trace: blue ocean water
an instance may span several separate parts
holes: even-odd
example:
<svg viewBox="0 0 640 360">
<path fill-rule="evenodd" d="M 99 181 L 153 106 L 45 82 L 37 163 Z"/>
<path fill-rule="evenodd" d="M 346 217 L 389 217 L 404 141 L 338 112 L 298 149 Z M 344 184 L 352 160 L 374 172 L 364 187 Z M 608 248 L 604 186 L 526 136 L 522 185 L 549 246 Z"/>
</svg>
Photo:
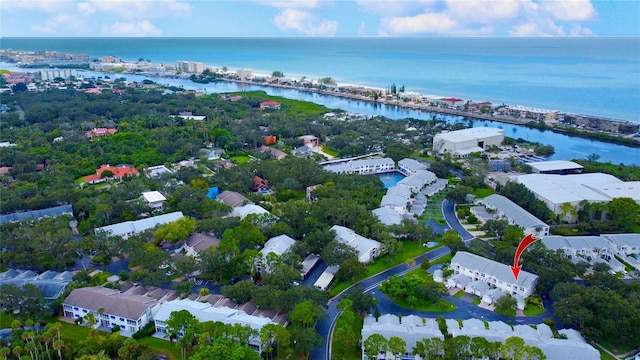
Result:
<svg viewBox="0 0 640 360">
<path fill-rule="evenodd" d="M 86 53 L 95 57 L 113 55 L 127 60 L 148 59 L 154 62 L 175 64 L 179 60 L 200 61 L 213 66 L 226 66 L 231 70 L 248 67 L 257 73 L 270 73 L 275 70 L 282 71 L 288 76 L 306 76 L 313 79 L 330 75 L 340 83 L 357 84 L 382 88 L 404 85 L 406 90 L 426 94 L 458 97 L 469 100 L 529 106 L 580 114 L 586 114 L 640 122 L 640 38 L 334 38 L 330 39 L 272 38 L 115 38 L 84 39 L 62 38 L 34 39 L 30 38 L 1 38 L 0 48 L 32 50 L 53 50 L 72 53 Z"/>
</svg>

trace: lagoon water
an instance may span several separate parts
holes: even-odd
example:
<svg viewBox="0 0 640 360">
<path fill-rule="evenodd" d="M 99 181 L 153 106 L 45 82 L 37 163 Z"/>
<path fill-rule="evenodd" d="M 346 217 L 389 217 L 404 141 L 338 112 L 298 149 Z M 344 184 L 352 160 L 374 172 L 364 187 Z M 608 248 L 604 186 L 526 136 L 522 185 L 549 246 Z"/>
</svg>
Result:
<svg viewBox="0 0 640 360">
<path fill-rule="evenodd" d="M 563 111 L 626 119 L 640 122 L 640 41 L 636 39 L 587 38 L 567 39 L 420 39 L 2 39 L 2 48 L 33 50 L 53 50 L 72 53 L 86 53 L 94 57 L 113 55 L 128 60 L 149 59 L 155 62 L 175 63 L 179 60 L 202 61 L 209 65 L 227 66 L 231 69 L 252 68 L 254 72 L 269 73 L 273 70 L 284 71 L 287 76 L 305 75 L 311 78 L 330 75 L 341 82 L 381 87 L 394 83 L 405 85 L 407 91 L 463 97 L 477 101 L 483 100 L 556 109 Z M 198 85 L 186 79 L 153 79 L 159 83 L 214 93 L 240 91 L 261 90 L 273 95 L 319 103 L 329 108 L 394 119 L 412 118 L 426 120 L 435 117 L 451 123 L 470 121 L 462 117 L 437 114 L 293 90 L 223 82 Z M 623 164 L 640 164 L 640 149 L 579 138 L 502 123 L 476 120 L 470 125 L 499 127 L 505 130 L 505 136 L 554 145 L 556 152 L 550 159 L 579 159 L 597 153 L 602 161 Z M 149 77 L 125 74 L 128 80 L 141 81 Z M 80 74 L 97 77 L 105 74 L 87 71 Z M 14 64 L 0 64 L 0 68 L 16 68 Z"/>
<path fill-rule="evenodd" d="M 270 73 L 276 70 L 284 72 L 288 76 L 306 76 L 313 79 L 330 75 L 339 82 L 385 88 L 394 83 L 398 86 L 404 85 L 406 90 L 435 95 L 450 96 L 477 101 L 491 101 L 496 104 L 521 105 L 581 114 L 588 114 L 640 122 L 640 39 L 636 38 L 312 38 L 99 38 L 95 39 L 51 38 L 44 39 L 22 38 L 2 38 L 0 47 L 29 50 L 54 50 L 71 53 L 86 53 L 93 57 L 118 56 L 125 60 L 149 59 L 153 62 L 174 64 L 181 60 L 199 61 L 212 66 L 226 66 L 231 70 L 250 68 L 256 73 Z"/>
</svg>

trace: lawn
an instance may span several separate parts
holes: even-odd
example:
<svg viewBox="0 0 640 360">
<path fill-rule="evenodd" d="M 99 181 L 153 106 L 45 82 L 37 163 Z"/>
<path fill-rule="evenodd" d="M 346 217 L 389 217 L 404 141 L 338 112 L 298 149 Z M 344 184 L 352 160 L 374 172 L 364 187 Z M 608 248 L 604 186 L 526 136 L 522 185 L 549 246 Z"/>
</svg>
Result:
<svg viewBox="0 0 640 360">
<path fill-rule="evenodd" d="M 481 298 L 479 298 L 475 299 L 472 303 L 472 304 L 477 306 L 478 305 L 480 304 L 482 300 Z"/>
<path fill-rule="evenodd" d="M 180 359 L 181 357 L 180 349 L 173 343 L 169 341 L 160 339 L 153 337 L 146 337 L 137 341 L 141 344 L 147 345 L 150 348 L 159 353 L 161 353 L 173 360 Z"/>
<path fill-rule="evenodd" d="M 337 353 L 340 359 L 349 360 L 360 360 L 362 357 L 360 348 L 356 343 L 356 346 L 346 351 L 344 351 L 341 345 L 340 341 L 337 341 L 338 337 L 334 336 L 331 339 L 331 353 L 335 355 L 331 358 L 335 358 Z M 364 316 L 356 315 L 356 320 L 353 325 L 358 329 L 358 333 L 351 335 L 356 337 L 360 337 L 359 329 L 362 329 L 363 324 Z M 336 319 L 336 325 L 340 320 L 342 314 Z"/>
<path fill-rule="evenodd" d="M 545 309 L 535 305 L 530 305 L 528 303 L 523 311 L 524 316 L 538 316 L 544 313 Z"/>
<path fill-rule="evenodd" d="M 235 163 L 239 165 L 246 163 L 251 159 L 249 157 L 244 155 L 239 155 L 241 156 L 235 156 L 231 157 L 231 160 Z"/>
<path fill-rule="evenodd" d="M 287 115 L 297 115 L 301 113 L 311 116 L 319 116 L 332 111 L 332 110 L 322 105 L 310 102 L 290 99 L 282 97 L 268 95 L 263 91 L 250 91 L 246 92 L 242 92 L 234 93 L 234 95 L 238 95 L 244 98 L 256 98 L 263 101 L 276 101 L 282 104 L 282 109 L 278 110 L 283 112 Z"/>
<path fill-rule="evenodd" d="M 336 157 L 340 154 L 337 151 L 330 149 L 324 146 L 322 146 L 322 150 L 323 152 L 332 156 Z"/>
<path fill-rule="evenodd" d="M 496 308 L 494 311 L 499 314 L 501 314 L 507 316 L 515 317 L 516 315 L 516 310 L 514 310 L 500 311 L 500 310 Z"/>
<path fill-rule="evenodd" d="M 458 299 L 463 297 L 465 293 L 463 290 L 458 291 L 455 295 L 454 293 L 454 296 L 455 298 L 459 298 Z"/>
<path fill-rule="evenodd" d="M 477 198 L 482 198 L 486 197 L 495 193 L 495 192 L 493 189 L 489 188 L 482 188 L 478 189 L 474 189 L 473 194 Z"/>
</svg>

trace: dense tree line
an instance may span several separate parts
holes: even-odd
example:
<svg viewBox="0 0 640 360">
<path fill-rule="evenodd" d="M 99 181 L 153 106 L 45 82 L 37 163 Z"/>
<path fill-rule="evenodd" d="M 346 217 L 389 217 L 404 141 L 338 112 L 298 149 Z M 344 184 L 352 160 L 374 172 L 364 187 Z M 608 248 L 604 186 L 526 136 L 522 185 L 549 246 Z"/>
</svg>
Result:
<svg viewBox="0 0 640 360">
<path fill-rule="evenodd" d="M 511 181 L 506 183 L 505 185 L 496 189 L 502 195 L 508 198 L 535 216 L 541 220 L 547 222 L 552 219 L 553 215 L 544 202 L 535 198 L 535 195 L 522 184 Z"/>
</svg>

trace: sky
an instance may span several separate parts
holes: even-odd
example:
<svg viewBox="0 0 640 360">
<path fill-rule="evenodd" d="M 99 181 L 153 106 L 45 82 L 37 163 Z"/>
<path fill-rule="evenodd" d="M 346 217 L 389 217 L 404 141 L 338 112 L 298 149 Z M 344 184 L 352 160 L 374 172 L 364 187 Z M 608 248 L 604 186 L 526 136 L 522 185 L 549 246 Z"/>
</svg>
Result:
<svg viewBox="0 0 640 360">
<path fill-rule="evenodd" d="M 391 37 L 430 36 L 534 37 L 545 36 L 640 36 L 640 0 L 359 0 L 122 0 L 0 0 L 0 37 Z"/>
</svg>

